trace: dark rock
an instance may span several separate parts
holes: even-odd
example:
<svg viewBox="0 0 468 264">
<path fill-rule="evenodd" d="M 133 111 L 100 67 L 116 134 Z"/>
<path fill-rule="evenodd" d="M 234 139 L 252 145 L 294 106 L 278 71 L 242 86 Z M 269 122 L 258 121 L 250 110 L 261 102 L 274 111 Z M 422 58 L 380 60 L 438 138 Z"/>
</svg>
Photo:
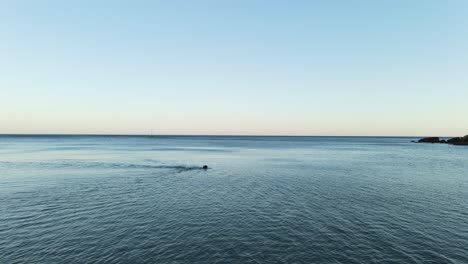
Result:
<svg viewBox="0 0 468 264">
<path fill-rule="evenodd" d="M 419 140 L 418 139 L 418 143 L 440 143 L 439 137 L 426 137 L 428 138 L 423 138 Z"/>
<path fill-rule="evenodd" d="M 204 170 L 208 169 L 208 166 L 207 165 L 203 165 L 202 169 L 206 169 Z"/>
<path fill-rule="evenodd" d="M 455 145 L 468 145 L 468 135 L 467 135 L 463 137 L 457 137 L 446 140 L 440 140 L 439 137 L 431 137 L 423 138 L 417 141 L 419 143 L 443 143 Z"/>
<path fill-rule="evenodd" d="M 459 137 L 455 137 L 455 138 L 448 139 L 447 142 L 449 144 L 454 144 L 460 141 L 460 138 Z"/>
<path fill-rule="evenodd" d="M 468 135 L 467 135 L 463 137 L 458 137 L 452 138 L 448 140 L 447 141 L 448 144 L 459 145 L 468 145 Z"/>
</svg>

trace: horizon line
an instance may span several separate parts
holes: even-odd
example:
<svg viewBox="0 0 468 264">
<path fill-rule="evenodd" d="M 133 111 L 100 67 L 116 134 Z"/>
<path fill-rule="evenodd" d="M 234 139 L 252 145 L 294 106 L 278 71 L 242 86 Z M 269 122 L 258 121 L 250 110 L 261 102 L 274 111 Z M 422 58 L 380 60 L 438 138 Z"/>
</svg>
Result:
<svg viewBox="0 0 468 264">
<path fill-rule="evenodd" d="M 53 133 L 0 133 L 0 136 L 98 136 L 133 137 L 383 137 L 381 138 L 390 137 L 403 137 L 412 138 L 429 137 L 433 137 L 433 136 L 425 136 L 403 135 L 291 135 L 283 134 L 285 135 L 251 134 L 187 134 L 150 134 L 152 135 L 144 134 L 99 134 L 86 133 L 82 134 L 66 133 L 61 134 Z M 449 138 L 455 136 L 434 136 L 434 137 L 438 137 Z"/>
</svg>

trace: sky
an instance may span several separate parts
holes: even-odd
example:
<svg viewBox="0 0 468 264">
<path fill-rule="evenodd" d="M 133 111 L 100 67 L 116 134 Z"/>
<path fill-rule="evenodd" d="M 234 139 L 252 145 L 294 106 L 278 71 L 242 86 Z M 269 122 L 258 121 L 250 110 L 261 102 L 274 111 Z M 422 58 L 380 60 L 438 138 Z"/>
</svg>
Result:
<svg viewBox="0 0 468 264">
<path fill-rule="evenodd" d="M 323 1 L 225 0 L 117 1 L 5 0 L 0 2 L 0 134 L 150 134 L 166 134 L 253 135 L 460 136 L 468 134 L 468 1 L 446 0 L 337 0 Z"/>
</svg>

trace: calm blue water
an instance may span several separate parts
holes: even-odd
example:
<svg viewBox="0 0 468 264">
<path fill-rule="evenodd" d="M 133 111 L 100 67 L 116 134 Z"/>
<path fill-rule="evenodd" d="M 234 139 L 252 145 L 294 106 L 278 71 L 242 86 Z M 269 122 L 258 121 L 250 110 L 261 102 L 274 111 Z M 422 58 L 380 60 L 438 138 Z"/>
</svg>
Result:
<svg viewBox="0 0 468 264">
<path fill-rule="evenodd" d="M 0 263 L 468 263 L 468 147 L 434 144 L 409 143 L 413 138 L 281 137 L 154 137 L 62 136 L 0 136 Z M 205 171 L 199 167 L 207 163 L 211 168 Z"/>
</svg>

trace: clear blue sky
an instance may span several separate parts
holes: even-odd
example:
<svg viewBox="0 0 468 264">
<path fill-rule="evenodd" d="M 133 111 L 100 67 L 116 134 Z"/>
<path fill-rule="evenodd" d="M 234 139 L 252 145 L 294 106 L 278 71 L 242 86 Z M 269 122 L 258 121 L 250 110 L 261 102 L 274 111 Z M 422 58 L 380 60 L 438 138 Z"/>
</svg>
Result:
<svg viewBox="0 0 468 264">
<path fill-rule="evenodd" d="M 152 128 L 156 134 L 258 134 L 281 135 L 425 135 L 456 136 L 468 134 L 468 1 L 433 0 L 301 1 L 218 0 L 206 1 L 60 1 L 29 1 L 13 0 L 0 2 L 0 133 L 85 133 L 148 134 Z"/>
</svg>

